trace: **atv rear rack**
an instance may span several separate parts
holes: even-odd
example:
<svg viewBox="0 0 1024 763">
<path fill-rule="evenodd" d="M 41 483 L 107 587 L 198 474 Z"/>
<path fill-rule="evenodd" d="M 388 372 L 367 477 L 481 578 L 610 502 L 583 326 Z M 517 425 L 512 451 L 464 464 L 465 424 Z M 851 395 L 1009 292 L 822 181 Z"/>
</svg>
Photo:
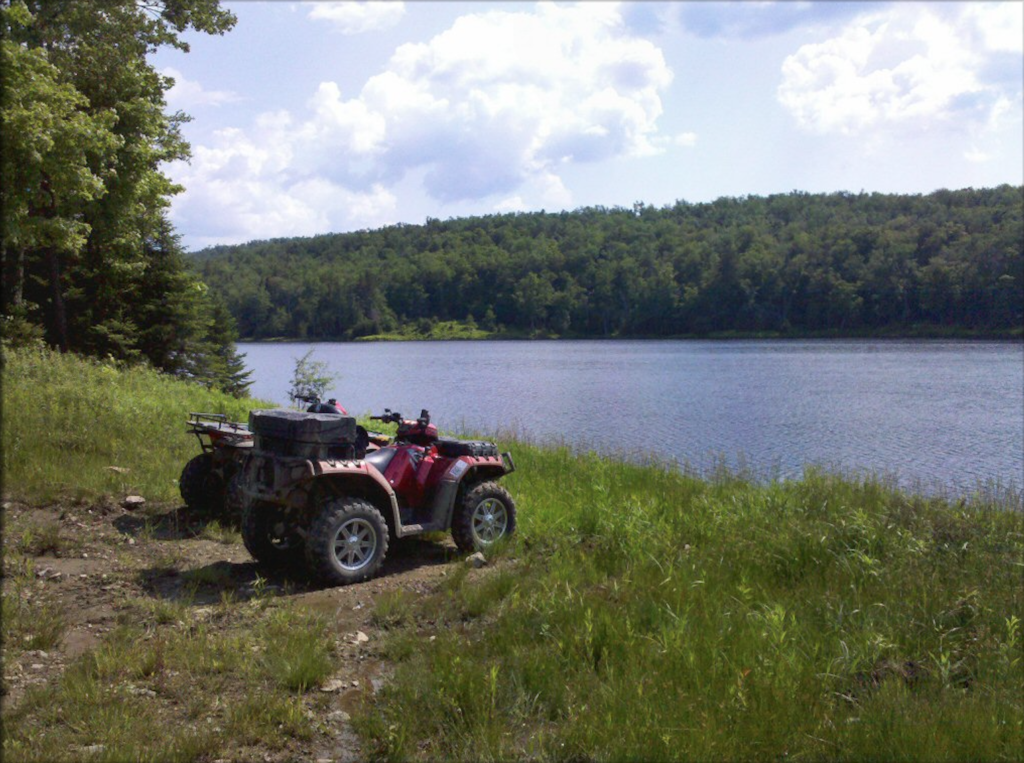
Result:
<svg viewBox="0 0 1024 763">
<path fill-rule="evenodd" d="M 252 447 L 253 441 L 251 432 L 245 424 L 229 421 L 226 414 L 190 412 L 186 432 L 196 436 L 202 450 L 206 453 L 214 448 L 214 439 L 223 445 L 231 447 Z"/>
</svg>

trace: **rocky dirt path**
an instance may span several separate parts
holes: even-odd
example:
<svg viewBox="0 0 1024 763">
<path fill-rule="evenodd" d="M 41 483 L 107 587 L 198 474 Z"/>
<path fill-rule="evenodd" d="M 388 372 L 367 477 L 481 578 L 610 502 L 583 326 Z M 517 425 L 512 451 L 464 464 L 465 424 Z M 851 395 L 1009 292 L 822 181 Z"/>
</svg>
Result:
<svg viewBox="0 0 1024 763">
<path fill-rule="evenodd" d="M 8 501 L 4 503 L 4 615 L 19 609 L 21 618 L 6 617 L 3 657 L 3 716 L 17 709 L 29 687 L 56 683 L 72 662 L 103 645 L 105 636 L 138 610 L 139 602 L 186 603 L 194 620 L 213 630 L 238 624 L 232 616 L 223 617 L 225 602 L 241 611 L 256 597 L 272 598 L 325 616 L 334 631 L 337 672 L 317 689 L 316 702 L 309 703 L 318 731 L 312 740 L 274 751 L 246 750 L 244 755 L 263 760 L 286 759 L 349 761 L 364 759 L 349 721 L 353 708 L 387 679 L 387 666 L 379 651 L 383 634 L 374 622 L 376 603 L 384 593 L 401 591 L 415 596 L 433 592 L 459 559 L 452 541 L 409 540 L 393 544 L 381 576 L 365 583 L 341 588 L 324 588 L 301 579 L 269 575 L 257 568 L 234 530 L 202 522 L 178 506 L 145 506 L 130 511 L 115 503 L 63 503 L 38 507 Z M 41 622 L 32 623 L 34 613 L 55 613 L 62 624 L 60 638 L 45 648 L 34 648 Z"/>
</svg>

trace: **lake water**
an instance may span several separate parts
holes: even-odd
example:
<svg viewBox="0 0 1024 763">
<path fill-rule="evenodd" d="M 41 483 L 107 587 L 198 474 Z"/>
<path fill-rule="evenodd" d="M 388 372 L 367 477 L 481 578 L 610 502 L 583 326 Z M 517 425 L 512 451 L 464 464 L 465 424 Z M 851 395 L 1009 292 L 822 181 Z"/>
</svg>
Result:
<svg viewBox="0 0 1024 763">
<path fill-rule="evenodd" d="M 783 340 L 727 341 L 624 340 L 620 341 L 537 341 L 272 344 L 239 344 L 253 375 L 252 395 L 285 404 L 296 360 L 309 350 L 339 378 L 330 391 L 353 414 L 380 413 L 386 406 L 411 418 L 425 407 L 441 429 L 484 434 L 510 430 L 538 442 L 563 441 L 578 447 L 642 458 L 649 454 L 702 471 L 721 463 L 745 467 L 759 476 L 797 477 L 805 465 L 814 464 L 850 472 L 871 471 L 895 477 L 908 487 L 965 491 L 989 482 L 1020 487 L 1024 481 L 1024 347 L 1021 343 L 920 340 Z"/>
</svg>

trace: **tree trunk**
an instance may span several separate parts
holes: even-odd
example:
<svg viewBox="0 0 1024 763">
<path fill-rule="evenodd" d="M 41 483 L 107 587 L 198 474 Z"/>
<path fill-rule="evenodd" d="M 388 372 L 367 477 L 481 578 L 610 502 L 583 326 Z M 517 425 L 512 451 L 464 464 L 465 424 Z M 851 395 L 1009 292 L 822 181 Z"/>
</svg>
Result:
<svg viewBox="0 0 1024 763">
<path fill-rule="evenodd" d="M 16 309 L 20 307 L 23 301 L 24 267 L 24 251 L 19 247 L 14 249 L 3 246 L 3 308 L 5 313 L 9 315 L 14 313 Z"/>
<path fill-rule="evenodd" d="M 53 313 L 53 325 L 58 346 L 61 351 L 66 353 L 68 349 L 67 324 L 61 282 L 59 255 L 53 247 L 48 247 L 44 250 L 51 284 L 51 294 Z"/>
</svg>

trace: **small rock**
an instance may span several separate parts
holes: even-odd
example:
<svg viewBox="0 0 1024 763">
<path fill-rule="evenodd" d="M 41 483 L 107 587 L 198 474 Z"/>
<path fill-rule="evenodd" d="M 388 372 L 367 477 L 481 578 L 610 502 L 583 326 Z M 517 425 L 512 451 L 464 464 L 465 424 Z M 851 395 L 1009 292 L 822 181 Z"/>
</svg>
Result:
<svg viewBox="0 0 1024 763">
<path fill-rule="evenodd" d="M 38 663 L 34 663 L 30 666 L 32 670 L 40 670 L 44 669 L 45 665 Z"/>
<path fill-rule="evenodd" d="M 92 745 L 81 747 L 82 752 L 89 754 L 95 754 L 102 753 L 106 748 L 106 746 L 102 744 L 96 744 Z"/>
<path fill-rule="evenodd" d="M 466 558 L 466 564 L 471 567 L 477 569 L 481 568 L 487 565 L 488 563 L 482 552 L 477 552 Z"/>
<path fill-rule="evenodd" d="M 333 679 L 323 684 L 320 688 L 320 691 L 328 693 L 340 691 L 342 689 L 346 686 L 345 682 L 337 679 Z"/>
<path fill-rule="evenodd" d="M 355 679 L 351 682 L 351 686 L 354 688 L 358 688 L 360 684 L 359 679 Z"/>
<path fill-rule="evenodd" d="M 339 722 L 350 722 L 350 715 L 346 711 L 340 710 L 335 710 L 328 714 L 327 717 L 329 720 L 333 720 Z"/>
<path fill-rule="evenodd" d="M 122 507 L 127 510 L 134 510 L 140 508 L 147 502 L 142 496 L 134 495 L 125 497 L 121 504 Z"/>
<path fill-rule="evenodd" d="M 108 466 L 106 470 L 113 472 L 117 474 L 125 474 L 130 471 L 128 468 L 116 466 Z"/>
<path fill-rule="evenodd" d="M 329 758 L 317 758 L 315 763 L 333 763 L 333 759 Z"/>
<path fill-rule="evenodd" d="M 136 543 L 136 539 L 132 537 L 128 537 L 127 542 L 128 545 L 135 545 Z"/>
<path fill-rule="evenodd" d="M 353 643 L 358 644 L 366 643 L 370 640 L 368 636 L 362 631 L 357 631 L 353 639 Z"/>
</svg>

